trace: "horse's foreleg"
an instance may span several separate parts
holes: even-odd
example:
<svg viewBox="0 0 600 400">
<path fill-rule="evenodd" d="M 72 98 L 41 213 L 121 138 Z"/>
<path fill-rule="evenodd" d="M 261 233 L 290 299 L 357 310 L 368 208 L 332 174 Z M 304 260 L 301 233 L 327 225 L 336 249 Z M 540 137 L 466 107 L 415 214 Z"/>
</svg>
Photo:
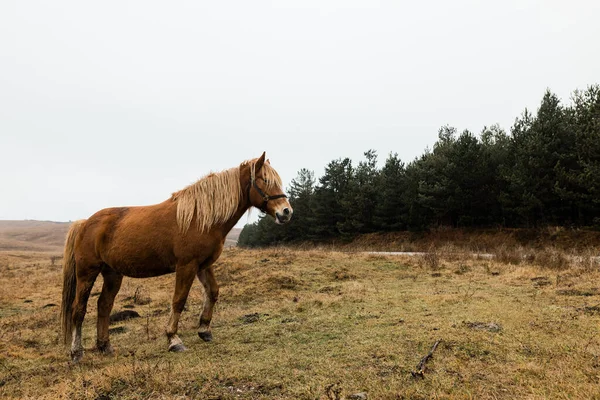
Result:
<svg viewBox="0 0 600 400">
<path fill-rule="evenodd" d="M 169 321 L 167 326 L 166 333 L 169 345 L 168 350 L 171 351 L 178 352 L 187 350 L 180 339 L 177 334 L 179 319 L 185 305 L 189 292 L 198 269 L 198 264 L 194 262 L 189 264 L 176 266 L 176 282 L 171 311 Z"/>
<path fill-rule="evenodd" d="M 201 339 L 205 341 L 212 341 L 212 335 L 210 325 L 212 319 L 213 309 L 214 305 L 218 299 L 219 287 L 215 279 L 213 265 L 198 271 L 198 278 L 204 287 L 205 299 L 203 310 L 200 317 L 198 334 Z"/>
<path fill-rule="evenodd" d="M 88 300 L 89 296 L 99 272 L 99 269 L 91 268 L 82 268 L 78 270 L 77 277 L 76 294 L 73 305 L 72 322 L 74 327 L 73 332 L 73 336 L 71 348 L 71 358 L 74 363 L 80 361 L 83 356 L 82 335 L 82 325 L 86 313 Z"/>
<path fill-rule="evenodd" d="M 97 336 L 96 346 L 99 351 L 105 354 L 112 354 L 113 350 L 109 338 L 109 319 L 115 298 L 121 286 L 121 284 L 124 276 L 118 273 L 110 267 L 105 267 L 102 271 L 104 281 L 101 294 L 98 300 Z"/>
</svg>

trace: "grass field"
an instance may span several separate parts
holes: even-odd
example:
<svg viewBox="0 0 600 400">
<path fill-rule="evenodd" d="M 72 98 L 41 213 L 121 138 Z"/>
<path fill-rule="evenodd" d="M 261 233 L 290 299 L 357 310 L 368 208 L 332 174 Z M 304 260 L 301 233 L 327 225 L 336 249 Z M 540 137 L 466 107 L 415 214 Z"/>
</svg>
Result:
<svg viewBox="0 0 600 400">
<path fill-rule="evenodd" d="M 369 399 L 427 399 L 436 398 L 511 399 L 600 398 L 600 271 L 594 260 L 547 256 L 512 258 L 505 254 L 496 261 L 433 252 L 425 257 L 404 258 L 317 250 L 296 251 L 283 249 L 255 250 L 227 249 L 217 264 L 221 293 L 213 321 L 214 342 L 203 344 L 195 334 L 202 300 L 201 284 L 195 282 L 180 324 L 180 334 L 189 351 L 177 354 L 168 353 L 164 333 L 175 276 L 138 280 L 126 279 L 115 303 L 115 312 L 132 306 L 142 317 L 114 324 L 111 340 L 117 354 L 107 357 L 94 352 L 96 298 L 91 296 L 84 328 L 85 357 L 79 365 L 70 364 L 66 349 L 59 343 L 60 261 L 51 266 L 50 253 L 0 252 L 0 397 L 39 398 L 150 399 L 352 399 L 362 393 Z M 422 379 L 410 374 L 437 340 L 442 340 L 426 366 Z M 100 277 L 92 294 L 99 293 Z"/>
</svg>

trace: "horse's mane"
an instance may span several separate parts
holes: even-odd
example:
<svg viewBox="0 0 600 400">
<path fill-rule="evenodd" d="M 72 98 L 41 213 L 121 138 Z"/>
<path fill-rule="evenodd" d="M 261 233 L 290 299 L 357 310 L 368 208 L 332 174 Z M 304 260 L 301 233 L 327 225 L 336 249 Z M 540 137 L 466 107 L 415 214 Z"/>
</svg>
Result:
<svg viewBox="0 0 600 400">
<path fill-rule="evenodd" d="M 200 232 L 204 232 L 213 226 L 228 221 L 235 213 L 242 198 L 242 190 L 240 180 L 240 169 L 246 165 L 250 165 L 252 175 L 254 176 L 255 164 L 257 159 L 244 161 L 240 166 L 215 173 L 210 173 L 196 182 L 177 192 L 173 193 L 172 200 L 177 202 L 177 223 L 182 233 L 187 232 L 195 215 L 196 217 L 197 227 Z M 267 161 L 261 169 L 265 182 L 265 191 L 277 187 L 282 187 L 282 181 L 278 174 Z"/>
</svg>

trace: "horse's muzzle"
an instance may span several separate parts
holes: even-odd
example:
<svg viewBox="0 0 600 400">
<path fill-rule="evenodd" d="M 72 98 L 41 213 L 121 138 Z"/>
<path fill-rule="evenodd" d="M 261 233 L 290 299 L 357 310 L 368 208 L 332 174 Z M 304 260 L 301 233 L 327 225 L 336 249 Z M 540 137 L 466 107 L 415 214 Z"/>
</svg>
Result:
<svg viewBox="0 0 600 400">
<path fill-rule="evenodd" d="M 277 212 L 275 213 L 276 217 L 275 219 L 278 224 L 284 224 L 288 223 L 291 219 L 293 212 L 290 208 L 284 208 L 281 213 Z"/>
</svg>

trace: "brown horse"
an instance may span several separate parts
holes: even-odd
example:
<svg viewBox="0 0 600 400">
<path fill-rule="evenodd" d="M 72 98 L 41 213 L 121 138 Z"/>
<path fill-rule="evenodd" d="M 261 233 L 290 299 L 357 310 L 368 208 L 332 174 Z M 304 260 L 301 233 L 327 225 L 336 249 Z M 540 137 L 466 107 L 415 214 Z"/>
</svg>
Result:
<svg viewBox="0 0 600 400">
<path fill-rule="evenodd" d="M 244 162 L 237 167 L 217 173 L 209 174 L 195 183 L 175 193 L 167 200 L 159 204 L 148 206 L 111 208 L 101 210 L 88 219 L 73 223 L 66 240 L 63 271 L 64 279 L 61 310 L 62 331 L 65 344 L 71 339 L 71 359 L 76 362 L 83 357 L 82 326 L 90 293 L 98 274 L 102 274 L 104 282 L 98 302 L 97 335 L 97 349 L 104 353 L 112 353 L 108 331 L 110 312 L 124 276 L 138 278 L 151 277 L 175 272 L 175 288 L 170 315 L 166 331 L 170 352 L 187 350 L 177 334 L 179 318 L 196 275 L 204 287 L 205 301 L 199 324 L 198 335 L 205 341 L 212 340 L 210 325 L 214 305 L 217 300 L 219 290 L 212 266 L 222 252 L 226 235 L 249 208 L 253 206 L 272 216 L 278 224 L 289 222 L 293 211 L 282 189 L 282 182 L 277 172 L 273 169 L 263 153 L 260 158 Z"/>
</svg>

